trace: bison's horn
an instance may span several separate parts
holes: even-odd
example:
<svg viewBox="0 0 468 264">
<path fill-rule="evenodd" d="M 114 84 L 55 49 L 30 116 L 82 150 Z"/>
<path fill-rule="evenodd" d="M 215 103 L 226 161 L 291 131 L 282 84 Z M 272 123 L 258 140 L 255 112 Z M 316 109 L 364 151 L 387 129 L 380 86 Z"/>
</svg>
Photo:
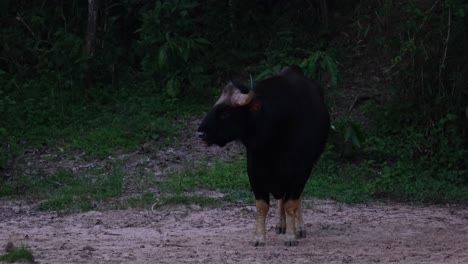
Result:
<svg viewBox="0 0 468 264">
<path fill-rule="evenodd" d="M 236 80 L 231 80 L 231 83 L 238 89 L 239 89 L 242 94 L 248 94 L 249 92 L 249 88 L 244 85 Z"/>
<path fill-rule="evenodd" d="M 253 99 L 254 95 L 253 91 L 250 91 L 246 94 L 242 93 L 239 89 L 235 89 L 231 97 L 231 103 L 234 105 L 240 106 L 247 105 Z"/>
<path fill-rule="evenodd" d="M 250 74 L 250 90 L 253 91 L 254 89 L 254 84 L 252 76 L 252 74 Z"/>
</svg>

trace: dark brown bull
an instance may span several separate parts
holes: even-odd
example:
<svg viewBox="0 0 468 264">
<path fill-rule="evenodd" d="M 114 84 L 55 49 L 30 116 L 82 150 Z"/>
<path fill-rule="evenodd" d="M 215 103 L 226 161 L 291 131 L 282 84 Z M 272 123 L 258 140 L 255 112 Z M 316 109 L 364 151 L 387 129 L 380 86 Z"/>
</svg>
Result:
<svg viewBox="0 0 468 264">
<path fill-rule="evenodd" d="M 250 184 L 256 199 L 257 216 L 255 238 L 255 246 L 265 245 L 265 222 L 269 207 L 270 194 L 278 200 L 278 222 L 276 226 L 277 233 L 286 233 L 286 245 L 293 246 L 298 244 L 297 238 L 305 237 L 305 233 L 301 209 L 301 198 L 304 187 L 314 165 L 319 158 L 324 149 L 330 128 L 330 118 L 325 105 L 321 88 L 318 83 L 305 77 L 298 66 L 284 68 L 279 74 L 256 83 L 254 91 L 234 81 L 227 84 L 217 102 L 204 118 L 198 129 L 199 136 L 208 146 L 213 144 L 223 147 L 229 142 L 239 140 L 245 145 L 247 152 L 247 168 Z"/>
</svg>

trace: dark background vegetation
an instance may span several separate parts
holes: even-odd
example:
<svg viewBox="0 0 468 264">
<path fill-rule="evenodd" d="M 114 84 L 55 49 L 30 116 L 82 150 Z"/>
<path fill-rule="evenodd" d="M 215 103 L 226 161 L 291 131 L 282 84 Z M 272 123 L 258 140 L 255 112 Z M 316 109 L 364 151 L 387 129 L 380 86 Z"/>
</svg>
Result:
<svg viewBox="0 0 468 264">
<path fill-rule="evenodd" d="M 315 172 L 316 176 L 307 187 L 305 194 L 353 201 L 380 198 L 410 201 L 455 202 L 468 201 L 467 145 L 468 97 L 468 4 L 462 0 L 369 0 L 351 1 L 299 0 L 285 1 L 263 0 L 250 1 L 178 0 L 171 1 L 127 0 L 62 1 L 54 0 L 31 1 L 19 0 L 1 0 L 0 12 L 0 173 L 11 165 L 13 160 L 32 148 L 57 146 L 64 151 L 83 150 L 91 158 L 134 149 L 148 140 L 163 141 L 175 133 L 174 120 L 200 114 L 208 109 L 223 83 L 233 74 L 251 72 L 255 79 L 261 79 L 290 64 L 301 65 L 308 76 L 321 80 L 326 89 L 327 102 L 333 117 L 333 130 L 327 150 Z M 20 194 L 29 185 L 18 183 L 16 177 L 0 177 L 0 195 Z M 69 179 L 68 173 L 62 172 L 54 177 Z M 230 171 L 244 164 L 227 164 Z M 203 168 L 199 171 L 206 174 L 209 169 Z M 199 175 L 204 182 L 209 180 Z"/>
</svg>

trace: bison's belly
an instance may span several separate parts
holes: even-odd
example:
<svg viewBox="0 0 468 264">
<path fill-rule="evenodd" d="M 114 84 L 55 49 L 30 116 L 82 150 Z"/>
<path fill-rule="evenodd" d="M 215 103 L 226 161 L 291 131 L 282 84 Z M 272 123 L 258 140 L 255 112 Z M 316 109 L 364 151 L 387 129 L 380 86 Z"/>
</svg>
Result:
<svg viewBox="0 0 468 264">
<path fill-rule="evenodd" d="M 257 174 L 249 175 L 252 189 L 254 193 L 263 194 L 261 195 L 272 194 L 277 200 L 286 196 L 289 197 L 298 198 L 301 194 L 308 179 L 312 168 L 312 165 L 305 167 L 297 167 L 293 169 L 286 167 L 277 167 L 271 170 L 263 170 L 264 173 L 257 173 L 262 170 L 256 170 Z"/>
</svg>

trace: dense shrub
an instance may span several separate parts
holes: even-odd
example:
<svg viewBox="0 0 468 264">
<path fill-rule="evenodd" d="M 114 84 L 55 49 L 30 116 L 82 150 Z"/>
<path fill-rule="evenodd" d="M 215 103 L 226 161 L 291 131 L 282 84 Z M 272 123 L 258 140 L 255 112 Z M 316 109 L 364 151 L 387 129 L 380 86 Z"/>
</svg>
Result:
<svg viewBox="0 0 468 264">
<path fill-rule="evenodd" d="M 50 0 L 36 1 L 9 0 L 0 2 L 0 167 L 27 147 L 48 144 L 54 139 L 72 137 L 64 145 L 86 149 L 92 153 L 108 154 L 116 147 L 130 148 L 146 140 L 156 140 L 172 134 L 174 129 L 166 118 L 173 112 L 182 111 L 190 100 L 210 100 L 225 80 L 242 71 L 251 72 L 255 79 L 262 79 L 288 64 L 300 64 L 308 76 L 318 79 L 324 84 L 327 101 L 335 119 L 330 147 L 336 153 L 327 157 L 346 162 L 362 162 L 366 172 L 381 171 L 373 180 L 385 187 L 374 192 L 391 192 L 393 187 L 411 185 L 420 171 L 420 177 L 457 184 L 466 184 L 468 93 L 468 48 L 468 5 L 462 0 L 431 1 L 427 0 L 395 1 L 388 0 L 338 1 L 312 0 L 275 1 L 271 0 L 240 1 L 190 0 L 133 1 L 100 0 L 98 16 L 95 52 L 92 56 L 85 51 L 88 2 L 77 0 L 64 1 Z M 341 111 L 339 116 L 335 115 L 343 86 L 350 83 L 349 76 L 370 77 L 366 72 L 346 74 L 356 64 L 367 64 L 362 69 L 380 70 L 379 75 L 384 81 L 383 85 L 371 88 L 391 97 L 388 101 L 393 103 L 369 109 L 368 124 L 348 117 L 346 111 Z"/>
</svg>

